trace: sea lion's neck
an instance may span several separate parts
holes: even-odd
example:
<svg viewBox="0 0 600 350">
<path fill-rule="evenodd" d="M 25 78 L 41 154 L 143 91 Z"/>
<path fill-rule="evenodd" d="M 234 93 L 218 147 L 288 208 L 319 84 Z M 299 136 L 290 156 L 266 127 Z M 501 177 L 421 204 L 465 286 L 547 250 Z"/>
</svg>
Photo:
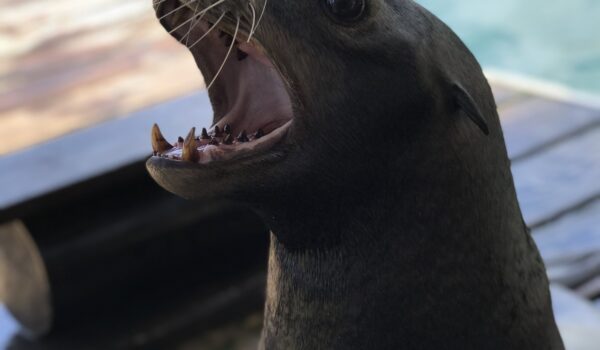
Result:
<svg viewBox="0 0 600 350">
<path fill-rule="evenodd" d="M 522 220 L 507 165 L 504 173 L 480 179 L 481 183 L 467 184 L 461 169 L 444 171 L 442 176 L 430 174 L 426 186 L 402 187 L 400 176 L 379 182 L 382 186 L 373 185 L 370 197 L 363 202 L 341 203 L 334 208 L 299 211 L 274 224 L 271 242 L 263 343 L 264 349 L 440 349 L 444 348 L 517 349 L 552 349 L 551 344 L 560 344 L 553 319 L 544 267 Z M 311 237 L 306 245 L 298 245 L 295 237 L 307 237 Z"/>
</svg>

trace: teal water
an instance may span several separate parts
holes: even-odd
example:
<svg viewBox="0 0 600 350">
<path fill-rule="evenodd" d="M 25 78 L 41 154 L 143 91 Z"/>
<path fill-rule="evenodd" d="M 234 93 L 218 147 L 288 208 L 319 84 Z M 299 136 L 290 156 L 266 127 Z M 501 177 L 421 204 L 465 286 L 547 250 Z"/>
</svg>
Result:
<svg viewBox="0 0 600 350">
<path fill-rule="evenodd" d="M 484 68 L 496 69 L 561 84 L 573 89 L 595 94 L 600 96 L 600 0 L 505 0 L 501 1 L 469 0 L 416 0 L 421 4 L 446 22 L 465 42 L 477 57 Z"/>
</svg>

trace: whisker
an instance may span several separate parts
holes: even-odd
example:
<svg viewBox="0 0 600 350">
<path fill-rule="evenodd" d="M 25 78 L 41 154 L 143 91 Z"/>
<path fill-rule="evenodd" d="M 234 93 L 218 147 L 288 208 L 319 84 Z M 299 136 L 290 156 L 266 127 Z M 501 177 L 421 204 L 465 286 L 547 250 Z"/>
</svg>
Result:
<svg viewBox="0 0 600 350">
<path fill-rule="evenodd" d="M 200 14 L 204 14 L 205 13 L 211 9 L 226 1 L 227 0 L 219 0 L 201 11 Z"/>
<path fill-rule="evenodd" d="M 252 3 L 250 1 L 248 4 L 251 9 L 252 15 L 252 23 L 249 35 L 248 36 L 247 42 L 250 42 L 253 33 L 255 29 L 256 12 L 254 7 Z"/>
<path fill-rule="evenodd" d="M 225 16 L 227 12 L 223 12 L 221 15 L 213 25 L 195 42 L 189 47 L 190 50 L 197 44 L 207 36 L 220 22 Z"/>
<path fill-rule="evenodd" d="M 184 38 L 186 41 L 186 47 L 189 43 L 189 38 L 192 30 L 199 22 L 202 17 L 211 9 L 226 1 L 227 0 L 219 0 L 198 13 L 198 8 L 200 4 L 196 3 L 196 6 L 194 10 L 194 15 L 174 28 L 167 33 L 171 34 L 179 29 L 185 25 L 197 19 L 199 21 L 196 23 L 191 23 L 187 32 L 179 41 L 183 43 Z M 193 2 L 197 2 L 199 0 L 191 0 L 174 10 L 166 14 L 158 19 L 161 19 L 178 10 L 182 8 L 182 6 L 188 6 Z M 205 35 L 199 39 L 199 40 L 203 39 Z M 165 1 L 167 0 L 160 0 Z"/>
<path fill-rule="evenodd" d="M 190 0 L 190 1 L 181 5 L 173 10 L 158 18 L 160 20 L 162 20 L 167 17 L 173 14 L 190 5 L 190 4 L 200 0 Z M 223 1 L 225 0 L 221 0 Z"/>
<path fill-rule="evenodd" d="M 256 24 L 256 28 L 255 26 L 254 31 L 251 32 L 251 36 L 255 34 L 254 33 L 258 27 L 262 19 L 265 12 L 268 1 L 269 0 L 264 0 L 263 8 Z"/>
<path fill-rule="evenodd" d="M 235 32 L 233 36 L 233 39 L 230 45 L 227 53 L 220 67 L 210 83 L 207 87 L 207 90 L 209 90 L 217 79 L 228 59 L 236 42 L 237 37 L 240 25 L 240 19 L 238 16 L 237 20 Z"/>
<path fill-rule="evenodd" d="M 154 0 L 153 2 L 153 6 L 155 6 L 159 5 L 164 2 L 168 0 L 157 0 L 159 1 Z"/>
<path fill-rule="evenodd" d="M 196 17 L 195 15 L 193 16 L 187 20 L 181 23 L 181 24 L 174 28 L 169 31 L 168 30 L 168 34 L 171 34 L 179 29 L 185 25 L 196 19 Z M 190 27 L 191 29 L 191 24 Z"/>
<path fill-rule="evenodd" d="M 198 16 L 198 10 L 199 4 L 197 3 L 195 8 L 194 10 L 194 14 L 193 18 L 197 19 L 197 21 L 191 23 L 186 34 L 184 35 L 180 41 L 181 42 L 183 43 L 184 38 L 185 40 L 185 44 L 186 48 L 189 44 L 189 41 L 192 30 L 200 23 L 200 21 L 204 15 L 204 13 L 203 13 Z"/>
</svg>

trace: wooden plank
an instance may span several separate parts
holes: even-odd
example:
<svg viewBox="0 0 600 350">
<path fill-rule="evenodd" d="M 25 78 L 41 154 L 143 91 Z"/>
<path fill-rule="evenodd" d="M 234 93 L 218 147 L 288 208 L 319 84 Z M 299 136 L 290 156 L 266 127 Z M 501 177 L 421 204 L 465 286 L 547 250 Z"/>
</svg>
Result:
<svg viewBox="0 0 600 350">
<path fill-rule="evenodd" d="M 577 293 L 586 298 L 591 299 L 595 299 L 600 297 L 600 276 L 596 276 L 596 277 L 592 279 L 576 289 Z"/>
<path fill-rule="evenodd" d="M 592 279 L 600 273 L 600 254 L 593 254 L 583 257 L 582 259 L 566 263 L 556 264 L 546 262 L 546 267 L 549 280 L 553 283 L 558 283 L 570 288 L 574 288 L 583 284 Z"/>
<path fill-rule="evenodd" d="M 550 145 L 576 135 L 580 132 L 594 125 L 600 125 L 600 111 L 575 105 L 567 104 L 542 98 L 531 98 L 511 105 L 501 110 L 500 115 L 509 154 L 513 161 L 518 161 L 538 152 Z"/>
<path fill-rule="evenodd" d="M 555 146 L 530 158 L 525 162 L 518 162 L 514 164 L 512 169 L 521 206 L 526 221 L 530 226 L 535 226 L 547 219 L 561 213 L 564 208 L 572 207 L 600 193 L 600 127 L 585 134 Z"/>
<path fill-rule="evenodd" d="M 168 35 L 156 19 L 150 0 L 87 0 L 79 3 L 69 0 L 52 0 L 52 11 L 48 11 L 47 5 L 37 0 L 0 2 L 0 72 L 0 156 L 104 121 L 121 117 L 152 105 L 188 94 L 203 87 L 203 80 L 189 52 Z"/>
<path fill-rule="evenodd" d="M 546 261 L 560 260 L 565 257 L 573 257 L 582 256 L 594 252 L 600 252 L 600 199 L 582 209 L 571 213 L 549 224 L 533 230 L 534 237 L 543 256 Z"/>
<path fill-rule="evenodd" d="M 210 126 L 212 122 L 212 109 L 206 93 L 198 93 L 144 110 L 123 119 L 114 120 L 92 128 L 80 131 L 18 153 L 0 158 L 0 184 L 0 211 L 27 200 L 59 189 L 132 163 L 151 155 L 150 131 L 154 122 L 158 122 L 165 136 L 174 141 L 178 135 L 184 135 L 193 126 Z"/>
</svg>

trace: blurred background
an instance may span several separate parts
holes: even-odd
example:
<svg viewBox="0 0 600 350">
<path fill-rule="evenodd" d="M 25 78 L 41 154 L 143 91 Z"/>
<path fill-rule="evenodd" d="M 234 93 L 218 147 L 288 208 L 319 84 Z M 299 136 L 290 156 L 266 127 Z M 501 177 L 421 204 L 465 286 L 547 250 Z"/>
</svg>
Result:
<svg viewBox="0 0 600 350">
<path fill-rule="evenodd" d="M 203 81 L 190 54 L 167 34 L 154 17 L 150 0 L 54 0 L 0 0 L 0 257 L 0 349 L 253 349 L 260 333 L 268 233 L 259 219 L 243 208 L 220 203 L 189 203 L 163 192 L 147 177 L 143 164 L 151 152 L 149 138 L 151 125 L 157 121 L 172 140 L 194 120 L 200 125 L 209 125 L 212 116 Z M 600 2 L 595 0 L 519 1 L 419 0 L 459 34 L 481 62 L 494 89 L 523 212 L 547 264 L 558 322 L 569 349 L 596 349 L 600 341 L 600 43 Z"/>
</svg>

